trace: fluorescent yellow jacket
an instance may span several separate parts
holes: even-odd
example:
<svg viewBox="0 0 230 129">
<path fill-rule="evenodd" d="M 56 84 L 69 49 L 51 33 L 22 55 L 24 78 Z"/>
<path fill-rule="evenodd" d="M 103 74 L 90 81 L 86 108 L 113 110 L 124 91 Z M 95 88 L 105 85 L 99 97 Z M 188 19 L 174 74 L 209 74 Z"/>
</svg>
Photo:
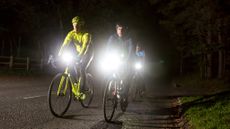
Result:
<svg viewBox="0 0 230 129">
<path fill-rule="evenodd" d="M 85 54 L 89 43 L 91 42 L 91 37 L 89 33 L 87 33 L 79 32 L 77 33 L 73 30 L 69 32 L 66 37 L 62 45 L 58 54 L 60 56 L 62 54 L 64 50 L 71 42 L 74 43 L 75 48 L 77 52 L 80 56 Z"/>
</svg>

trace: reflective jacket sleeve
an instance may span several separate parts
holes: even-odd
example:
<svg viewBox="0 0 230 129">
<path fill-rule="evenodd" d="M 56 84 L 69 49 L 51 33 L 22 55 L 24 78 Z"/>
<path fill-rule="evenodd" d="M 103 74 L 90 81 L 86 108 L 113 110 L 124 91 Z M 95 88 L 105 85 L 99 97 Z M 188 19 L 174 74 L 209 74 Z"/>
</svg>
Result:
<svg viewBox="0 0 230 129">
<path fill-rule="evenodd" d="M 79 52 L 79 54 L 80 56 L 86 53 L 87 51 L 86 50 L 88 49 L 86 49 L 90 43 L 91 41 L 91 35 L 89 33 L 85 33 L 82 38 L 82 46 Z"/>
<path fill-rule="evenodd" d="M 59 51 L 58 56 L 60 56 L 63 52 L 65 48 L 69 45 L 72 40 L 72 32 L 73 31 L 69 32 L 64 41 Z"/>
</svg>

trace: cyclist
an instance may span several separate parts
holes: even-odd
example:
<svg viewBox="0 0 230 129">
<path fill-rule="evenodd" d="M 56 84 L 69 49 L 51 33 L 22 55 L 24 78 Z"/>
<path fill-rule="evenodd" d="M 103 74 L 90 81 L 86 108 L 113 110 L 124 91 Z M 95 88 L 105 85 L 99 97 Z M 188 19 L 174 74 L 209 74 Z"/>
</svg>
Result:
<svg viewBox="0 0 230 129">
<path fill-rule="evenodd" d="M 120 23 L 117 23 L 116 26 L 116 33 L 110 36 L 107 43 L 107 51 L 116 50 L 122 51 L 124 55 L 126 61 L 132 60 L 131 59 L 133 50 L 132 45 L 132 39 L 127 35 L 125 35 L 125 30 L 126 32 L 125 28 L 126 29 L 124 25 Z"/>
<path fill-rule="evenodd" d="M 136 46 L 136 51 L 135 52 L 136 56 L 144 62 L 145 58 L 145 51 L 139 41 Z"/>
<path fill-rule="evenodd" d="M 129 87 L 129 83 L 131 79 L 132 71 L 132 70 L 129 63 L 131 63 L 133 58 L 134 53 L 133 50 L 132 39 L 125 33 L 126 29 L 124 25 L 120 23 L 117 23 L 115 29 L 116 27 L 116 33 L 110 36 L 107 43 L 107 52 L 115 51 L 122 52 L 124 58 L 123 58 L 126 63 L 126 66 L 124 66 L 126 71 L 123 73 L 125 73 L 124 78 L 125 82 L 124 95 L 125 95 L 124 100 L 127 104 L 127 98 Z"/>
<path fill-rule="evenodd" d="M 85 81 L 85 71 L 89 65 L 91 61 L 89 52 L 88 51 L 89 47 L 91 43 L 91 35 L 88 33 L 83 31 L 84 24 L 85 24 L 84 20 L 80 17 L 79 16 L 75 16 L 72 20 L 73 30 L 69 32 L 65 38 L 65 39 L 59 51 L 58 56 L 61 56 L 64 50 L 69 49 L 75 48 L 74 49 L 76 55 L 81 61 L 81 66 L 76 68 L 76 66 L 74 66 L 74 70 L 80 70 L 80 71 L 82 75 L 82 79 L 81 79 L 83 82 L 81 84 L 83 84 L 82 88 L 85 89 L 85 85 L 84 87 Z M 77 78 L 79 76 L 81 76 L 75 74 Z M 76 73 L 78 72 L 74 72 Z"/>
<path fill-rule="evenodd" d="M 137 42 L 136 47 L 135 53 L 136 57 L 136 61 L 140 62 L 142 64 L 146 63 L 145 62 L 145 50 L 143 48 L 142 44 L 139 42 Z M 143 96 L 145 91 L 145 85 L 143 79 L 141 83 L 140 81 L 140 84 L 143 84 L 138 86 L 139 88 L 138 89 L 142 92 L 140 93 L 142 97 Z M 138 71 L 141 77 L 142 79 L 143 77 L 143 73 L 142 72 L 144 71 Z"/>
</svg>

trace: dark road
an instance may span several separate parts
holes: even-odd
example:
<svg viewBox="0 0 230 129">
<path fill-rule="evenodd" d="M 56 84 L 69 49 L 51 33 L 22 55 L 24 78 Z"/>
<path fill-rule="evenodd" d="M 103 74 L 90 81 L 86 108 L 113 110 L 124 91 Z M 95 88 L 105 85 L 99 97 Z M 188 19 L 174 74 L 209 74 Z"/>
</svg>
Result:
<svg viewBox="0 0 230 129">
<path fill-rule="evenodd" d="M 90 108 L 86 109 L 81 107 L 79 102 L 72 101 L 71 107 L 67 112 L 64 118 L 57 118 L 52 115 L 49 110 L 47 102 L 47 92 L 51 77 L 2 77 L 0 80 L 1 81 L 0 88 L 0 103 L 1 101 L 0 110 L 0 128 L 3 129 L 151 129 L 155 129 L 180 128 L 178 125 L 179 118 L 177 116 L 178 109 L 176 108 L 177 104 L 177 98 L 169 97 L 165 97 L 162 93 L 159 97 L 153 95 L 160 92 L 148 90 L 145 97 L 139 101 L 135 102 L 130 102 L 127 111 L 124 113 L 118 108 L 116 112 L 115 117 L 114 123 L 106 123 L 104 120 L 102 106 L 102 88 L 104 87 L 98 85 L 95 92 L 96 92 L 93 102 Z M 148 85 L 148 87 L 152 85 Z"/>
</svg>

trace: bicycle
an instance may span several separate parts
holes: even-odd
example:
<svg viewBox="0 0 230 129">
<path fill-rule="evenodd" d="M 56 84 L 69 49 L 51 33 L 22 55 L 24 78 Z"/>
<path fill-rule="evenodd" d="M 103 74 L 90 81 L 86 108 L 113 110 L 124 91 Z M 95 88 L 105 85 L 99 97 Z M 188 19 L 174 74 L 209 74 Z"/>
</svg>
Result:
<svg viewBox="0 0 230 129">
<path fill-rule="evenodd" d="M 104 68 L 110 71 L 109 78 L 107 79 L 106 86 L 104 91 L 103 100 L 103 107 L 104 117 L 107 122 L 111 122 L 115 112 L 115 108 L 116 110 L 119 102 L 120 100 L 120 107 L 123 113 L 124 112 L 125 112 L 128 105 L 127 95 L 125 91 L 125 84 L 123 79 L 121 75 L 124 73 L 121 73 L 125 70 L 120 68 L 124 68 L 124 62 L 121 61 L 122 57 L 123 56 L 119 57 L 118 55 L 114 54 L 115 55 L 111 54 L 104 60 L 108 60 L 104 62 Z M 109 67 L 111 68 L 108 68 Z"/>
<path fill-rule="evenodd" d="M 131 85 L 130 89 L 131 95 L 132 100 L 135 101 L 141 98 L 143 98 L 145 90 L 145 87 L 144 80 L 141 73 L 143 71 L 141 71 L 143 68 L 142 69 L 143 65 L 141 62 L 136 62 L 134 68 L 135 66 L 135 72 L 132 78 Z"/>
<path fill-rule="evenodd" d="M 93 76 L 89 73 L 81 73 L 78 71 L 81 76 L 75 80 L 72 76 L 70 70 L 70 66 L 76 62 L 76 65 L 79 66 L 81 65 L 81 61 L 73 58 L 70 54 L 66 53 L 63 53 L 63 60 L 65 63 L 65 69 L 63 73 L 59 73 L 53 78 L 49 87 L 48 94 L 48 100 L 49 108 L 52 114 L 57 117 L 61 117 L 66 113 L 69 108 L 71 103 L 72 95 L 74 95 L 74 100 L 76 101 L 80 101 L 81 105 L 85 108 L 88 108 L 92 101 L 94 94 Z M 82 74 L 86 74 L 85 83 L 85 84 L 80 83 L 85 81 L 82 80 Z M 87 90 L 81 90 L 82 85 L 85 85 L 87 88 Z"/>
</svg>

